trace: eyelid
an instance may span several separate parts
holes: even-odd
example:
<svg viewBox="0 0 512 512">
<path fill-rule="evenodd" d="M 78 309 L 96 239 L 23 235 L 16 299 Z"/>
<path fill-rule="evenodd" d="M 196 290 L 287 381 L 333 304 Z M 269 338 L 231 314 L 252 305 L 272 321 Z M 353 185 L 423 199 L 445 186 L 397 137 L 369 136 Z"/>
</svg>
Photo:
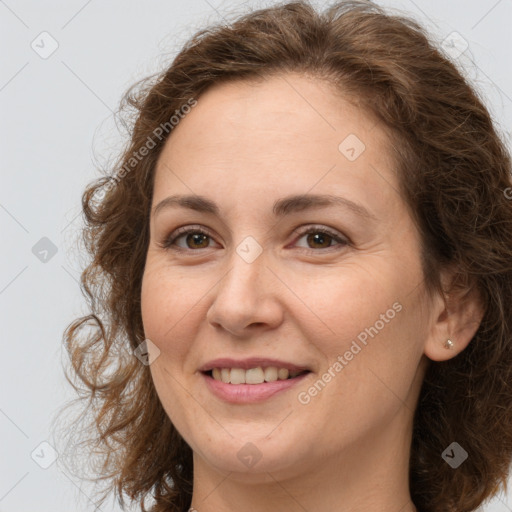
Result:
<svg viewBox="0 0 512 512">
<path fill-rule="evenodd" d="M 210 230 L 199 224 L 194 224 L 182 226 L 177 228 L 167 235 L 164 238 L 161 243 L 157 244 L 163 248 L 168 250 L 172 249 L 177 251 L 190 252 L 195 251 L 190 249 L 186 249 L 176 246 L 174 246 L 174 242 L 181 236 L 190 233 L 203 233 L 209 237 L 210 237 L 213 241 L 214 237 Z M 196 253 L 198 250 L 195 250 Z"/>
<path fill-rule="evenodd" d="M 315 224 L 311 224 L 301 226 L 295 229 L 293 233 L 294 237 L 293 244 L 299 239 L 308 234 L 318 232 L 324 233 L 331 237 L 339 245 L 336 245 L 321 249 L 314 249 L 299 247 L 303 251 L 311 253 L 329 252 L 339 246 L 343 247 L 351 244 L 350 239 L 346 236 L 333 229 L 323 225 Z M 201 249 L 185 249 L 173 244 L 180 236 L 192 233 L 203 233 L 214 241 L 214 237 L 210 230 L 199 224 L 194 225 L 187 225 L 179 227 L 174 230 L 168 235 L 164 237 L 163 241 L 157 245 L 165 249 L 186 252 L 197 252 Z M 210 247 L 204 248 L 209 249 Z"/>
<path fill-rule="evenodd" d="M 307 234 L 317 232 L 324 233 L 331 237 L 335 241 L 343 246 L 348 245 L 351 243 L 348 238 L 337 231 L 325 226 L 316 224 L 309 225 L 298 227 L 294 232 L 295 238 L 293 243 Z M 315 252 L 325 252 L 333 249 L 337 246 L 331 246 L 325 249 L 317 249 L 299 248 L 305 250 Z"/>
</svg>

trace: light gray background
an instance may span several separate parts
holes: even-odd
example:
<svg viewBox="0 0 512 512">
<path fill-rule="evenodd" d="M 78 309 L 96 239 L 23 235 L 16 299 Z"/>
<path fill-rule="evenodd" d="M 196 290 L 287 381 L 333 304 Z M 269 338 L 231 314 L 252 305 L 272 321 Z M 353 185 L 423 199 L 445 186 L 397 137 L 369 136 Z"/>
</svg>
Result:
<svg viewBox="0 0 512 512">
<path fill-rule="evenodd" d="M 2 239 L 0 285 L 0 309 L 2 316 L 0 423 L 0 512 L 95 511 L 89 487 L 65 473 L 58 462 L 43 470 L 34 460 L 51 462 L 51 451 L 40 442 L 52 443 L 51 422 L 58 407 L 74 396 L 62 373 L 62 332 L 71 320 L 87 311 L 77 281 L 85 258 L 77 253 L 75 242 L 81 226 L 80 198 L 85 185 L 98 175 L 92 151 L 100 164 L 119 149 L 120 140 L 112 115 L 124 90 L 135 80 L 162 68 L 190 35 L 205 24 L 273 2 L 251 2 L 210 0 L 166 1 L 76 0 L 70 1 L 0 0 L 0 29 L 3 53 L 0 77 L 2 184 L 0 191 L 0 216 Z M 377 3 L 401 9 L 425 24 L 440 42 L 455 31 L 461 36 L 450 51 L 457 52 L 461 40 L 469 46 L 457 59 L 482 92 L 501 130 L 510 138 L 512 123 L 512 94 L 511 39 L 512 0 L 382 0 Z M 58 252 L 44 263 L 31 250 L 45 236 L 54 244 Z M 512 496 L 500 495 L 482 509 L 492 512 L 512 511 Z M 57 50 L 45 60 L 31 48 L 32 41 L 48 51 L 51 40 L 39 35 L 46 30 L 58 44 Z M 114 504 L 106 502 L 100 510 L 118 510 Z"/>
</svg>

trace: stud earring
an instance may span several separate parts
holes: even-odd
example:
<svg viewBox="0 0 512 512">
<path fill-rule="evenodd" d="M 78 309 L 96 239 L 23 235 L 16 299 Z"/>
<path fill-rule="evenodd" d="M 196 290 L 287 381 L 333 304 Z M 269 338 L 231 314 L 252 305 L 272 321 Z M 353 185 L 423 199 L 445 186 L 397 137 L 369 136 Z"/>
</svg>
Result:
<svg viewBox="0 0 512 512">
<path fill-rule="evenodd" d="M 444 344 L 444 347 L 447 349 L 453 349 L 454 347 L 454 342 L 452 340 L 448 339 L 447 339 Z"/>
</svg>

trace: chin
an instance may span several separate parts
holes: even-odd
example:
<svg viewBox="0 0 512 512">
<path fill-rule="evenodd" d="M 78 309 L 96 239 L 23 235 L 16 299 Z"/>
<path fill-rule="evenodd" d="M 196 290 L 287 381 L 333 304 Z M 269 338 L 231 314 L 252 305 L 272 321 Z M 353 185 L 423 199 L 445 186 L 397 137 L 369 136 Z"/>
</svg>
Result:
<svg viewBox="0 0 512 512">
<path fill-rule="evenodd" d="M 311 454 L 302 453 L 297 450 L 297 446 L 304 446 L 304 443 L 286 436 L 286 432 L 282 432 L 282 437 L 277 436 L 270 439 L 263 434 L 260 438 L 255 435 L 239 437 L 227 428 L 234 437 L 227 435 L 221 440 L 211 436 L 199 435 L 199 439 L 211 438 L 210 444 L 204 446 L 198 445 L 197 450 L 193 447 L 194 453 L 198 451 L 204 462 L 221 472 L 234 473 L 230 477 L 238 480 L 256 483 L 268 482 L 271 478 L 268 473 L 274 475 L 278 473 L 283 478 L 297 474 L 297 469 L 303 466 L 302 462 L 307 458 L 311 457 Z"/>
</svg>

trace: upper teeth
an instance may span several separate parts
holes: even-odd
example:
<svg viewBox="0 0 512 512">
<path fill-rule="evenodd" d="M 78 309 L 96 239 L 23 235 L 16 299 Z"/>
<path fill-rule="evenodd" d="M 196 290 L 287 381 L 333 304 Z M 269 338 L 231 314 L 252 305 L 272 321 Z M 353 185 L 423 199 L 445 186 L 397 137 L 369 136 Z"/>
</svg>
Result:
<svg viewBox="0 0 512 512">
<path fill-rule="evenodd" d="M 268 367 L 257 367 L 246 370 L 239 368 L 214 368 L 212 371 L 212 375 L 214 379 L 226 383 L 237 384 L 241 384 L 245 383 L 250 384 L 259 384 L 265 382 L 271 382 L 279 380 L 284 380 L 290 377 L 294 377 L 301 373 L 301 371 L 290 371 L 286 368 Z"/>
</svg>

